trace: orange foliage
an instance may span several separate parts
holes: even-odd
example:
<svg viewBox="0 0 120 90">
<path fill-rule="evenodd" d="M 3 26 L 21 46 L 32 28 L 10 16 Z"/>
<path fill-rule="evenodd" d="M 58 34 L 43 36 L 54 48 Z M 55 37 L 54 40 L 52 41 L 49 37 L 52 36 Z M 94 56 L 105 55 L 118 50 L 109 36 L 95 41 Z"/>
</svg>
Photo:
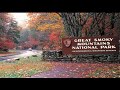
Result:
<svg viewBox="0 0 120 90">
<path fill-rule="evenodd" d="M 60 37 L 64 32 L 64 26 L 62 22 L 62 18 L 56 13 L 30 13 L 29 12 L 28 17 L 30 17 L 30 18 L 29 22 L 28 20 L 29 26 L 32 30 L 33 28 L 37 30 L 49 32 L 49 39 L 48 37 L 49 42 L 45 43 L 45 40 L 44 42 L 45 46 L 44 44 L 43 49 L 59 49 L 61 48 L 60 43 Z"/>
<path fill-rule="evenodd" d="M 59 29 L 63 30 L 63 26 L 61 17 L 56 13 L 29 13 L 28 15 L 30 18 L 29 22 L 28 20 L 29 26 L 31 28 L 35 28 L 37 30 L 48 30 Z"/>
</svg>

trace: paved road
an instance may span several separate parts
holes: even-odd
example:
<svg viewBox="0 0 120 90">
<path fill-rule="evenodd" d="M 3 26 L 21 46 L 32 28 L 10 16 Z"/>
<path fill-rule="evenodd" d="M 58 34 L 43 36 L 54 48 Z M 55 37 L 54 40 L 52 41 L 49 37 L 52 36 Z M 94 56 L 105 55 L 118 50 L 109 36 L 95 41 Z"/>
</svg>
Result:
<svg viewBox="0 0 120 90">
<path fill-rule="evenodd" d="M 28 51 L 30 50 L 21 50 L 16 52 L 18 53 L 15 55 L 6 56 L 0 57 L 0 61 L 7 60 L 15 58 L 19 58 L 26 57 L 34 55 L 41 55 L 42 53 L 42 51 L 36 50 Z"/>
</svg>

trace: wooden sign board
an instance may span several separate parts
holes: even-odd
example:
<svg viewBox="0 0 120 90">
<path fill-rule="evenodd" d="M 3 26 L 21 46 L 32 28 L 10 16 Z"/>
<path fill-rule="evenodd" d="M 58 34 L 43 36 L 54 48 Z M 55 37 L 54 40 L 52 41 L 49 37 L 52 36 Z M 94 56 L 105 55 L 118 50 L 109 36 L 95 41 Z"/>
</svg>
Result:
<svg viewBox="0 0 120 90">
<path fill-rule="evenodd" d="M 81 38 L 63 38 L 62 41 L 62 48 L 63 54 L 118 54 L 119 52 L 119 38 L 117 37 L 83 37 Z"/>
</svg>

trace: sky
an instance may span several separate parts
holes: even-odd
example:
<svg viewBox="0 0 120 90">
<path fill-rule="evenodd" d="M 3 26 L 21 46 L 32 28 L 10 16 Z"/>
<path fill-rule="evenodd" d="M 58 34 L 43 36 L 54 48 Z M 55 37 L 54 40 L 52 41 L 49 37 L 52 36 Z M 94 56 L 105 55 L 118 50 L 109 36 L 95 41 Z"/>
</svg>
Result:
<svg viewBox="0 0 120 90">
<path fill-rule="evenodd" d="M 24 27 L 22 28 L 27 27 L 27 21 L 29 20 L 29 16 L 28 18 L 27 13 L 10 13 L 13 17 L 18 23 L 18 25 Z"/>
</svg>

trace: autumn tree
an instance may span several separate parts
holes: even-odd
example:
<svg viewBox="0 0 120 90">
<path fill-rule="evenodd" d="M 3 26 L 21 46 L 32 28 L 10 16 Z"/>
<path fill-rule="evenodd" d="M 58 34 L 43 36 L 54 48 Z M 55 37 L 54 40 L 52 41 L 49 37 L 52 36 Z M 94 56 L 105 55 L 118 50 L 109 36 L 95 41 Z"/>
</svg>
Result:
<svg viewBox="0 0 120 90">
<path fill-rule="evenodd" d="M 14 45 L 18 43 L 19 34 L 20 30 L 19 32 L 20 28 L 18 26 L 16 21 L 11 17 L 10 17 L 8 13 L 0 13 L 0 43 L 1 41 L 0 46 L 0 50 L 9 49 L 11 49 L 16 46 Z"/>
<path fill-rule="evenodd" d="M 119 13 L 104 13 L 106 12 L 98 13 L 93 13 L 89 12 L 91 13 L 58 13 L 61 17 L 63 21 L 64 27 L 64 28 L 66 32 L 69 37 L 75 37 L 90 36 L 102 36 L 111 35 L 115 35 L 117 34 L 119 30 L 118 28 L 120 25 L 118 23 L 120 20 Z"/>
<path fill-rule="evenodd" d="M 63 19 L 64 28 L 66 32 L 69 37 L 81 37 L 82 35 L 82 30 L 84 26 L 88 20 L 88 19 L 90 16 L 90 14 L 88 13 L 59 13 L 60 17 L 61 15 L 62 21 Z"/>
<path fill-rule="evenodd" d="M 55 30 L 56 29 L 57 30 L 62 29 L 63 31 L 63 25 L 61 19 L 61 17 L 56 13 L 29 13 L 28 15 L 30 18 L 29 22 L 28 20 L 30 29 L 34 29 L 33 28 L 36 30 L 42 30 L 40 31 L 47 30 Z"/>
<path fill-rule="evenodd" d="M 44 49 L 44 45 L 46 47 L 48 47 L 52 49 L 55 48 L 55 47 L 59 47 L 60 43 L 59 45 L 58 42 L 61 42 L 57 40 L 57 44 L 55 41 L 51 40 L 51 38 L 57 39 L 59 37 L 63 37 L 65 33 L 64 32 L 64 28 L 61 17 L 56 13 L 29 13 L 28 16 L 30 17 L 29 24 L 30 29 L 33 30 L 41 31 L 42 34 L 42 32 L 46 32 L 46 34 L 49 34 L 47 40 L 42 41 L 44 42 L 42 46 L 43 46 Z M 42 36 L 41 38 L 45 37 L 45 33 L 43 35 L 39 34 Z M 53 45 L 51 45 L 53 41 L 54 45 L 55 46 L 52 48 L 52 47 Z M 46 43 L 47 41 L 47 45 Z"/>
<path fill-rule="evenodd" d="M 21 47 L 23 49 L 33 48 L 36 49 L 41 49 L 42 47 L 42 45 L 44 41 L 48 41 L 49 35 L 49 33 L 44 31 L 37 30 L 33 30 L 25 29 L 26 30 L 22 30 L 20 33 L 19 47 Z"/>
<path fill-rule="evenodd" d="M 20 33 L 21 28 L 19 27 L 18 26 L 16 21 L 13 20 L 9 23 L 7 35 L 14 43 L 18 44 L 19 43 Z"/>
<path fill-rule="evenodd" d="M 92 19 L 91 23 L 88 28 L 89 32 L 88 31 L 87 36 L 104 36 L 113 35 L 117 35 L 118 30 L 117 29 L 115 26 L 117 19 L 116 18 L 116 14 L 114 13 L 93 13 L 92 15 Z"/>
</svg>

